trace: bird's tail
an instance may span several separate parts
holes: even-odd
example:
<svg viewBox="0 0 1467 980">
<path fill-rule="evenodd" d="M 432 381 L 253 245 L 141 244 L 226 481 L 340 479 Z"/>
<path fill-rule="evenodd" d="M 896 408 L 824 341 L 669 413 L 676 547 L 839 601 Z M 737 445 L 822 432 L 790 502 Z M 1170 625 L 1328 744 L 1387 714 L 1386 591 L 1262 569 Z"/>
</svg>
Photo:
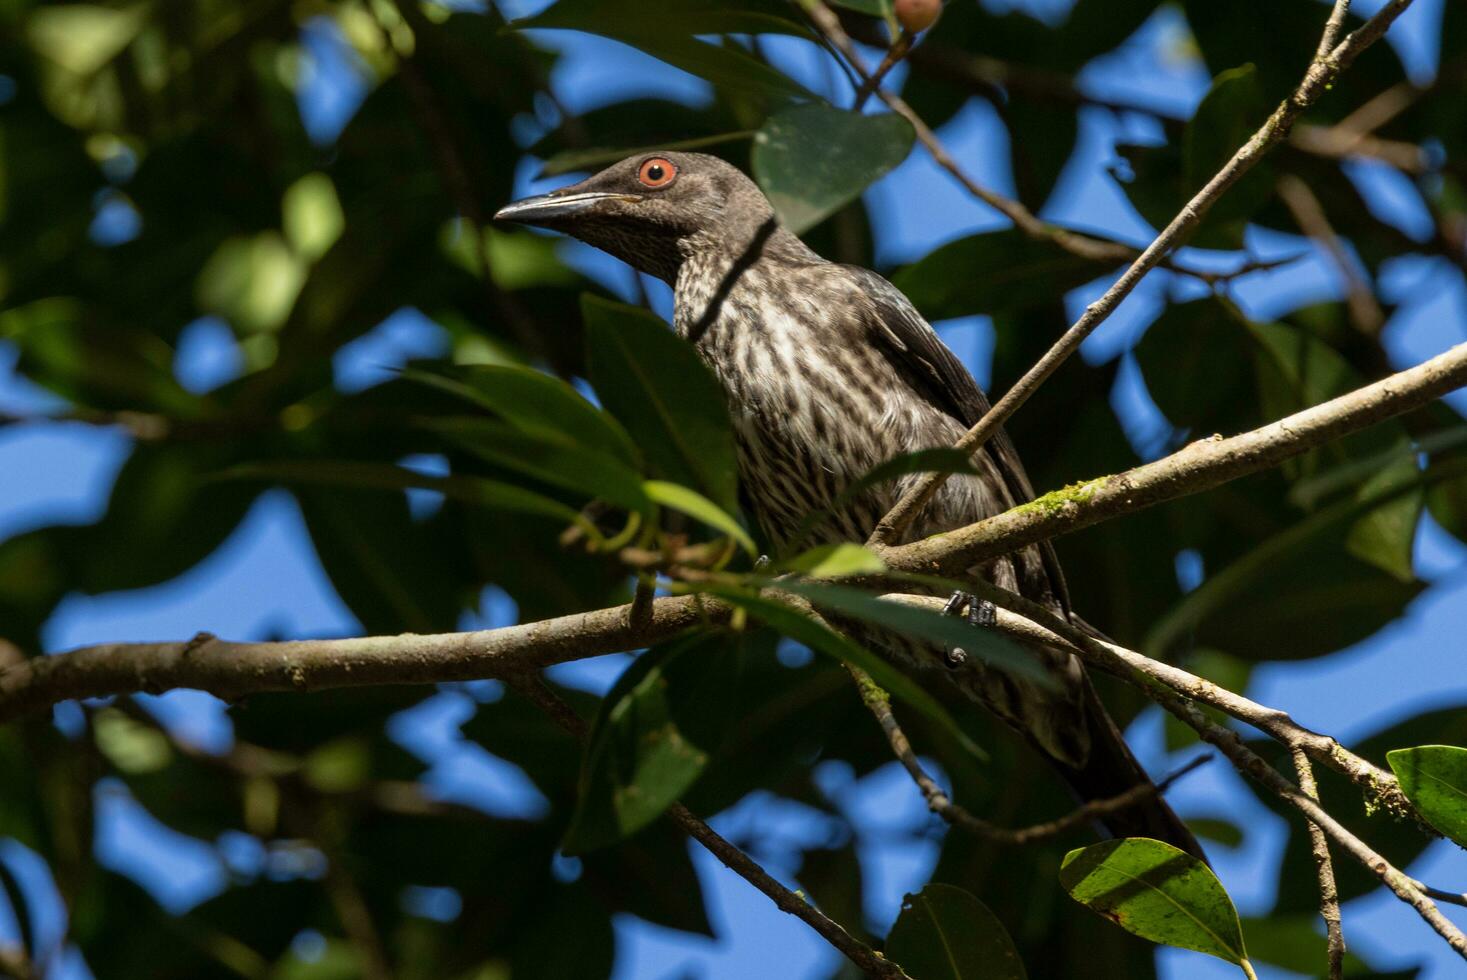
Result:
<svg viewBox="0 0 1467 980">
<path fill-rule="evenodd" d="M 1093 689 L 1089 677 L 1083 679 L 1085 703 L 1084 715 L 1090 730 L 1090 750 L 1085 763 L 1077 768 L 1055 760 L 1056 768 L 1081 800 L 1094 801 L 1115 798 L 1140 785 L 1151 785 L 1151 780 L 1132 753 Z M 1120 810 L 1099 816 L 1098 821 L 1113 837 L 1148 837 L 1169 843 L 1205 861 L 1206 857 L 1194 836 L 1158 791 Z"/>
</svg>

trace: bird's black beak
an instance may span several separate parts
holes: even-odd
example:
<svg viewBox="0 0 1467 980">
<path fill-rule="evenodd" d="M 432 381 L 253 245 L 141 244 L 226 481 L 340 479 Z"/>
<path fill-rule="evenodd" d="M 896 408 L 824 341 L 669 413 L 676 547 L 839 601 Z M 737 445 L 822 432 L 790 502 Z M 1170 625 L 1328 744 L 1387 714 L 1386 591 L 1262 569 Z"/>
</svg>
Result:
<svg viewBox="0 0 1467 980">
<path fill-rule="evenodd" d="M 569 188 L 520 200 L 509 204 L 499 210 L 494 216 L 495 220 L 535 225 L 552 224 L 569 217 L 581 215 L 606 203 L 614 201 L 633 203 L 642 200 L 639 195 L 614 192 L 584 191 L 577 192 Z"/>
</svg>

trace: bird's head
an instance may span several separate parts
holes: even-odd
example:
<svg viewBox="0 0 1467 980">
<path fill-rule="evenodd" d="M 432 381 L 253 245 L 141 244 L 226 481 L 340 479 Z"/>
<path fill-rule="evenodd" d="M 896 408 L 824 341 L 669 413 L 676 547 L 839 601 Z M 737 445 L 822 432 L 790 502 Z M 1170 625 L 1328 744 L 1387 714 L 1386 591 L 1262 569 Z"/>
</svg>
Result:
<svg viewBox="0 0 1467 980">
<path fill-rule="evenodd" d="M 641 271 L 672 282 L 684 258 L 701 248 L 741 249 L 763 230 L 766 236 L 774 221 L 772 209 L 758 187 L 740 170 L 715 156 L 658 150 L 629 157 L 576 184 L 507 205 L 496 213 L 496 220 L 517 222 L 559 231 L 606 251 Z"/>
</svg>

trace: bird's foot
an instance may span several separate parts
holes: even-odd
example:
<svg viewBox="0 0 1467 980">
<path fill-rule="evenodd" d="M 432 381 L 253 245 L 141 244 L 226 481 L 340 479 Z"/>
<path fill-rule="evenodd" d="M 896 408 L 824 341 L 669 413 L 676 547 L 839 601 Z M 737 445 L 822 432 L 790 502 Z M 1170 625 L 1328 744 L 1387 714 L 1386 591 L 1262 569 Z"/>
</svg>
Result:
<svg viewBox="0 0 1467 980">
<path fill-rule="evenodd" d="M 955 591 L 949 599 L 943 610 L 944 615 L 964 615 L 970 625 L 978 627 L 993 627 L 996 622 L 996 608 L 992 602 L 977 597 L 969 592 Z M 964 665 L 968 659 L 968 654 L 963 648 L 954 646 L 948 649 L 945 655 L 945 662 L 949 668 L 956 669 Z"/>
</svg>

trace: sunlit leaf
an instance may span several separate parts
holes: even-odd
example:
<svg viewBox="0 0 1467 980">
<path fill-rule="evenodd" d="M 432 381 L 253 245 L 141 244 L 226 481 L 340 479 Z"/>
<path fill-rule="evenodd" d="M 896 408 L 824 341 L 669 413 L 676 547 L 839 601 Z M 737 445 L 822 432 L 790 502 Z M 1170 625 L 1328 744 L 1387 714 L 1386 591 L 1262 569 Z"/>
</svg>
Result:
<svg viewBox="0 0 1467 980">
<path fill-rule="evenodd" d="M 297 254 L 311 261 L 323 255 L 340 236 L 344 227 L 345 219 L 331 179 L 323 173 L 317 172 L 304 176 L 287 188 L 282 202 L 283 228 L 286 238 Z"/>
<path fill-rule="evenodd" d="M 909 976 L 923 980 L 1026 980 L 1027 973 L 1012 940 L 997 917 L 980 901 L 967 891 L 951 885 L 933 883 L 925 886 L 919 893 L 905 895 L 899 915 L 887 939 L 884 954 L 902 967 Z"/>
<path fill-rule="evenodd" d="M 1391 751 L 1386 758 L 1407 796 L 1431 825 L 1461 846 L 1467 849 L 1467 748 L 1447 745 L 1429 745 Z"/>
<path fill-rule="evenodd" d="M 837 578 L 854 575 L 875 574 L 885 571 L 885 563 L 871 550 L 853 543 L 837 543 L 816 547 L 781 562 L 778 567 L 783 570 L 801 573 L 812 578 Z"/>
<path fill-rule="evenodd" d="M 754 137 L 752 157 L 753 174 L 784 225 L 798 235 L 860 195 L 869 185 L 907 157 L 915 137 L 910 123 L 896 114 L 865 115 L 821 105 L 805 105 L 787 109 L 769 119 Z"/>
<path fill-rule="evenodd" d="M 1145 838 L 1130 838 L 1103 842 L 1069 852 L 1063 860 L 1058 879 L 1070 896 L 1128 931 L 1156 943 L 1203 952 L 1240 965 L 1248 961 L 1236 909 L 1219 880 L 1204 862 L 1166 843 Z"/>
<path fill-rule="evenodd" d="M 737 520 L 705 497 L 686 487 L 664 481 L 646 481 L 642 486 L 648 498 L 659 505 L 673 509 L 692 517 L 734 539 L 746 551 L 753 555 L 757 550 L 752 540 Z"/>
</svg>

